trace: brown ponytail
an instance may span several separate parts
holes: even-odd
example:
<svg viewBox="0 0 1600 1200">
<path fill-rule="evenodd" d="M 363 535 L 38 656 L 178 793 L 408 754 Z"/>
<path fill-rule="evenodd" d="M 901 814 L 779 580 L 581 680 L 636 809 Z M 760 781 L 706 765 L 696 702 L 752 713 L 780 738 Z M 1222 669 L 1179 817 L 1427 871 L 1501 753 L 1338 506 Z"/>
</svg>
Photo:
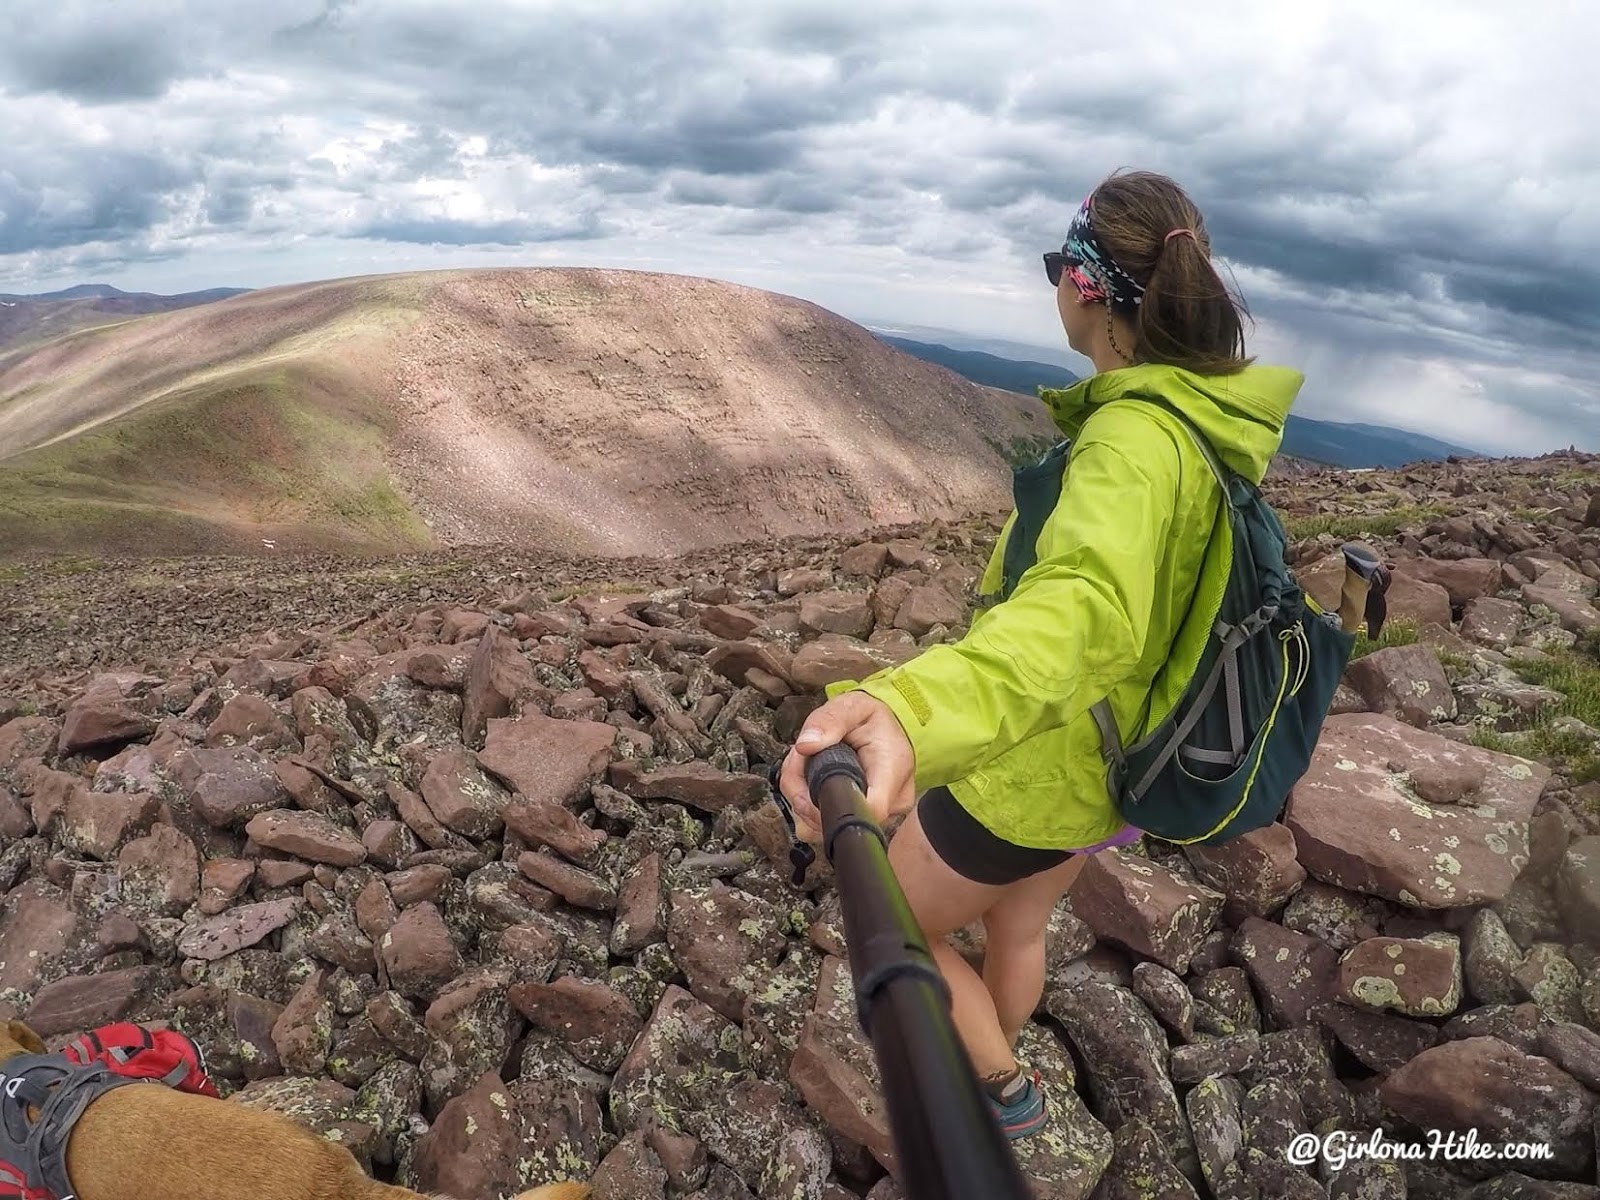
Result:
<svg viewBox="0 0 1600 1200">
<path fill-rule="evenodd" d="M 1168 177 L 1146 171 L 1114 174 L 1094 189 L 1093 228 L 1119 267 L 1144 286 L 1143 298 L 1133 316 L 1137 340 L 1132 355 L 1136 362 L 1164 363 L 1207 375 L 1236 373 L 1254 360 L 1245 355 L 1243 320 L 1249 316 L 1242 300 L 1227 289 L 1211 260 L 1209 239 L 1200 211 L 1178 185 Z M 1173 230 L 1190 231 L 1169 237 Z"/>
</svg>

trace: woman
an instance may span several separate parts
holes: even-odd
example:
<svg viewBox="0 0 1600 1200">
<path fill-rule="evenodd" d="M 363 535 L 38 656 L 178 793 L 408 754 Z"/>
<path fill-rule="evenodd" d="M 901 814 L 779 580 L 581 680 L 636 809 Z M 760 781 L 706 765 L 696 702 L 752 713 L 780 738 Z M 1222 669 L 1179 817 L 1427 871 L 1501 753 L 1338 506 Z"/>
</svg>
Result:
<svg viewBox="0 0 1600 1200">
<path fill-rule="evenodd" d="M 1044 255 L 1067 341 L 1094 364 L 1093 376 L 1042 397 L 1072 447 L 1059 498 L 1037 539 L 1037 558 L 1004 600 L 977 615 L 965 637 L 863 681 L 834 685 L 800 732 L 779 780 L 806 837 L 816 840 L 818 817 L 804 785 L 804 758 L 842 740 L 856 749 L 868 780 L 868 801 L 877 819 L 906 814 L 890 845 L 890 861 L 951 991 L 953 1018 L 1008 1137 L 1024 1137 L 1045 1127 L 1046 1113 L 1038 1076 L 1019 1065 L 1012 1048 L 1043 994 L 1047 921 L 1092 852 L 1138 838 L 1112 805 L 1091 705 L 1106 697 L 1126 745 L 1155 725 L 1177 700 L 1171 678 L 1160 673 L 1196 589 L 1221 492 L 1191 432 L 1165 405 L 1181 411 L 1231 469 L 1258 483 L 1277 448 L 1302 376 L 1287 368 L 1257 365 L 1245 356 L 1241 312 L 1213 266 L 1202 214 L 1173 180 L 1142 172 L 1112 175 L 1078 209 L 1061 252 Z M 943 939 L 979 919 L 987 936 L 981 976 Z M 1012 514 L 979 591 L 999 592 Z"/>
</svg>

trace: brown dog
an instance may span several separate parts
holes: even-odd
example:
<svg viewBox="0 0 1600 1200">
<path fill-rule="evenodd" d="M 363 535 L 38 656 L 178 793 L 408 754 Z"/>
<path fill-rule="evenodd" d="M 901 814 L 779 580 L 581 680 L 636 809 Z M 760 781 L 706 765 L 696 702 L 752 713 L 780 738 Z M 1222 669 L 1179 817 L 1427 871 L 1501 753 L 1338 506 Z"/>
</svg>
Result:
<svg viewBox="0 0 1600 1200">
<path fill-rule="evenodd" d="M 72 1130 L 67 1150 L 67 1169 L 79 1200 L 300 1200 L 427 1200 L 417 1192 L 371 1180 L 350 1152 L 282 1116 L 164 1086 L 140 1084 L 115 1088 L 92 1101 Z M 21 1053 L 45 1053 L 43 1041 L 22 1021 L 8 1021 L 0 1032 L 0 1065 Z M 578 1183 L 556 1183 L 525 1192 L 516 1200 L 586 1200 L 590 1189 Z"/>
</svg>

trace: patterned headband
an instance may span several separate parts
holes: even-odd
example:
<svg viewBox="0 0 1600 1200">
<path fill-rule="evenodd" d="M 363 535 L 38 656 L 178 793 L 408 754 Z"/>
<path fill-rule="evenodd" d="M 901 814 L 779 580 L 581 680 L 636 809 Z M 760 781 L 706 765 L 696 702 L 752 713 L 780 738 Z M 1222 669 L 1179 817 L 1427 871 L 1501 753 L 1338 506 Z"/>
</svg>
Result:
<svg viewBox="0 0 1600 1200">
<path fill-rule="evenodd" d="M 1091 224 L 1091 211 L 1094 197 L 1092 193 L 1084 201 L 1070 223 L 1062 253 L 1069 261 L 1065 272 L 1084 299 L 1091 301 L 1109 301 L 1113 306 L 1125 310 L 1136 309 L 1142 300 L 1145 288 L 1117 264 Z"/>
</svg>

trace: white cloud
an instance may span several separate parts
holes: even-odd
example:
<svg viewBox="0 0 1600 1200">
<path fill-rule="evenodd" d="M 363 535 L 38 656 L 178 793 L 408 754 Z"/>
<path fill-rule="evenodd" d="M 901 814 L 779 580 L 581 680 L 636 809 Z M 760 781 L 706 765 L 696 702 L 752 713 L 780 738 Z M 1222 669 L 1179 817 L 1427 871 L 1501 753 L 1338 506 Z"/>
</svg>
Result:
<svg viewBox="0 0 1600 1200">
<path fill-rule="evenodd" d="M 468 12 L 441 0 L 367 6 L 338 0 L 150 0 L 107 7 L 92 0 L 13 0 L 0 15 L 0 121 L 13 132 L 0 168 L 0 291 L 37 291 L 94 278 L 144 290 L 255 284 L 442 265 L 554 262 L 642 267 L 728 278 L 807 297 L 858 319 L 901 320 L 1059 346 L 1061 336 L 1039 262 L 1090 185 L 1124 164 L 1170 172 L 1196 196 L 1260 323 L 1253 349 L 1307 370 L 1306 415 L 1381 420 L 1497 450 L 1600 444 L 1595 379 L 1600 378 L 1600 157 L 1592 132 L 1600 115 L 1589 62 L 1600 19 L 1575 3 L 1181 3 L 1151 0 L 1138 11 L 1022 0 L 977 6 L 945 0 L 538 4 L 482 0 Z"/>
</svg>

